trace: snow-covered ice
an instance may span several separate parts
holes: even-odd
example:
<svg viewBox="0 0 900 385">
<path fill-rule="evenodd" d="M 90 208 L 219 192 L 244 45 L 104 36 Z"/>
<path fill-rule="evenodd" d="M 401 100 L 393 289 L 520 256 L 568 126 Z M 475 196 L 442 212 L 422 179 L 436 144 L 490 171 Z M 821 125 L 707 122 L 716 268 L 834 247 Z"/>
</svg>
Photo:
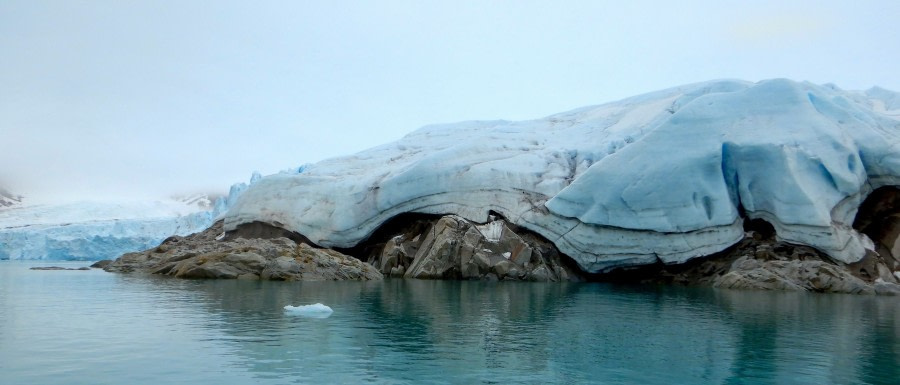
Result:
<svg viewBox="0 0 900 385">
<path fill-rule="evenodd" d="M 321 303 L 315 303 L 315 304 L 295 306 L 289 305 L 284 306 L 285 313 L 312 318 L 329 318 L 333 312 L 332 308 Z"/>
<path fill-rule="evenodd" d="M 225 216 L 226 231 L 255 220 L 296 231 L 324 247 L 349 247 L 363 240 L 388 219 L 405 212 L 455 214 L 484 224 L 492 211 L 549 239 L 587 271 L 599 272 L 622 266 L 661 262 L 676 263 L 720 251 L 742 239 L 741 214 L 773 223 L 779 238 L 789 242 L 812 245 L 843 262 L 859 260 L 872 241 L 850 228 L 860 202 L 876 187 L 900 184 L 900 106 L 898 93 L 877 88 L 864 92 L 845 91 L 833 86 L 777 79 L 755 83 L 727 80 L 686 85 L 598 106 L 586 107 L 532 121 L 475 121 L 424 127 L 395 142 L 358 153 L 306 166 L 298 173 L 283 173 L 261 178 L 244 192 Z"/>
</svg>

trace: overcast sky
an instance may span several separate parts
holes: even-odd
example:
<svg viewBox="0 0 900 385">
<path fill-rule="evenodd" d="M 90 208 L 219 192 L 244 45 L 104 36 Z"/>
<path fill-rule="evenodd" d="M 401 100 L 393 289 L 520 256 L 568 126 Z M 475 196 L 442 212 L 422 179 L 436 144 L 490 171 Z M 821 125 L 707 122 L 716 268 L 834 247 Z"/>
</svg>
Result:
<svg viewBox="0 0 900 385">
<path fill-rule="evenodd" d="M 72 200 L 90 196 L 158 197 L 195 191 L 225 191 L 233 183 L 247 180 L 254 169 L 266 174 L 392 141 L 423 125 L 477 119 L 529 119 L 682 84 L 719 78 L 758 80 L 780 77 L 834 84 L 846 89 L 865 89 L 875 85 L 900 91 L 900 1 L 563 1 L 280 1 L 4 1 L 0 1 L 0 185 L 36 199 Z"/>
</svg>

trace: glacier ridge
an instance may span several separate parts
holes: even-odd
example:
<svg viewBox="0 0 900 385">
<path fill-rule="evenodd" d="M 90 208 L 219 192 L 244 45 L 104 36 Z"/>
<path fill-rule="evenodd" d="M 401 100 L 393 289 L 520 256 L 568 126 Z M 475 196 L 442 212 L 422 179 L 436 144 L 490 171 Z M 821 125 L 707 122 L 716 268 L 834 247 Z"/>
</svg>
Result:
<svg viewBox="0 0 900 385">
<path fill-rule="evenodd" d="M 835 86 L 775 79 L 755 83 L 735 80 L 721 80 L 687 85 L 527 121 L 474 121 L 423 127 L 396 141 L 358 153 L 305 166 L 300 172 L 275 174 L 259 179 L 238 198 L 224 216 L 225 231 L 233 231 L 243 224 L 260 222 L 298 232 L 322 247 L 350 247 L 364 240 L 390 218 L 403 213 L 453 214 L 484 224 L 492 212 L 545 237 L 588 272 L 604 272 L 620 267 L 658 263 L 675 264 L 723 250 L 744 237 L 743 218 L 764 219 L 774 226 L 779 240 L 813 246 L 839 261 L 852 264 L 873 248 L 872 241 L 851 227 L 859 204 L 877 187 L 900 184 L 900 105 L 897 93 L 879 88 L 861 92 L 843 90 Z"/>
</svg>

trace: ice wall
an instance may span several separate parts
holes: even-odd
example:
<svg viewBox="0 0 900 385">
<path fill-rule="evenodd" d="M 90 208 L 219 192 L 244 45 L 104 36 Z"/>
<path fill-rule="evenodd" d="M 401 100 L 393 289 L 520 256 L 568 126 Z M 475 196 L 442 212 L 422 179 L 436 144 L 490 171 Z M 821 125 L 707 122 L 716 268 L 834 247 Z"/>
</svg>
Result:
<svg viewBox="0 0 900 385">
<path fill-rule="evenodd" d="M 850 227 L 858 205 L 873 188 L 900 182 L 900 123 L 896 118 L 897 94 L 883 89 L 852 93 L 835 87 L 778 79 L 754 83 L 726 80 L 687 85 L 598 106 L 588 107 L 527 122 L 479 121 L 424 127 L 393 143 L 305 167 L 302 173 L 285 173 L 264 177 L 245 191 L 225 216 L 226 231 L 256 220 L 301 233 L 323 247 L 348 247 L 360 242 L 391 217 L 406 212 L 456 214 L 483 223 L 491 210 L 548 238 L 589 272 L 601 272 L 617 267 L 661 262 L 676 263 L 720 251 L 743 238 L 742 215 L 769 220 L 782 240 L 814 246 L 843 262 L 859 260 L 872 242 Z"/>
<path fill-rule="evenodd" d="M 246 183 L 232 185 L 228 196 L 217 199 L 210 208 L 205 197 L 192 196 L 185 198 L 146 202 L 84 202 L 50 205 L 17 206 L 0 210 L 0 260 L 44 259 L 49 260 L 89 260 L 112 259 L 125 253 L 149 249 L 158 245 L 166 238 L 175 235 L 183 236 L 204 230 L 223 215 L 227 210 L 248 187 Z M 260 179 L 259 174 L 254 174 L 252 181 Z"/>
</svg>

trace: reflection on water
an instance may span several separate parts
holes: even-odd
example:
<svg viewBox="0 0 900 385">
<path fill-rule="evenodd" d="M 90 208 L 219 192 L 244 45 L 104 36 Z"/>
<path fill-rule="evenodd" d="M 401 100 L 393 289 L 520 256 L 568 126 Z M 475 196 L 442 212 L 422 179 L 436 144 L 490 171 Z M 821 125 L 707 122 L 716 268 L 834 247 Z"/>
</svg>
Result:
<svg viewBox="0 0 900 385">
<path fill-rule="evenodd" d="M 752 378 L 768 380 L 772 383 L 781 382 L 783 378 L 794 378 L 790 382 L 815 384 L 828 383 L 895 383 L 900 376 L 898 369 L 900 362 L 900 308 L 896 298 L 844 295 L 820 295 L 797 293 L 783 293 L 720 291 L 716 293 L 717 301 L 728 313 L 738 327 L 739 338 L 731 383 L 759 383 L 741 379 Z"/>
<path fill-rule="evenodd" d="M 147 382 L 242 383 L 586 383 L 810 383 L 893 383 L 900 375 L 900 307 L 896 298 L 790 293 L 775 293 L 577 283 L 504 283 L 389 280 L 382 282 L 320 282 L 196 281 L 90 272 L 34 272 L 21 263 L 1 263 L 0 278 L 0 383 L 124 383 Z M 283 312 L 283 306 L 319 303 L 333 307 L 334 313 L 327 319 L 297 317 Z"/>
</svg>

